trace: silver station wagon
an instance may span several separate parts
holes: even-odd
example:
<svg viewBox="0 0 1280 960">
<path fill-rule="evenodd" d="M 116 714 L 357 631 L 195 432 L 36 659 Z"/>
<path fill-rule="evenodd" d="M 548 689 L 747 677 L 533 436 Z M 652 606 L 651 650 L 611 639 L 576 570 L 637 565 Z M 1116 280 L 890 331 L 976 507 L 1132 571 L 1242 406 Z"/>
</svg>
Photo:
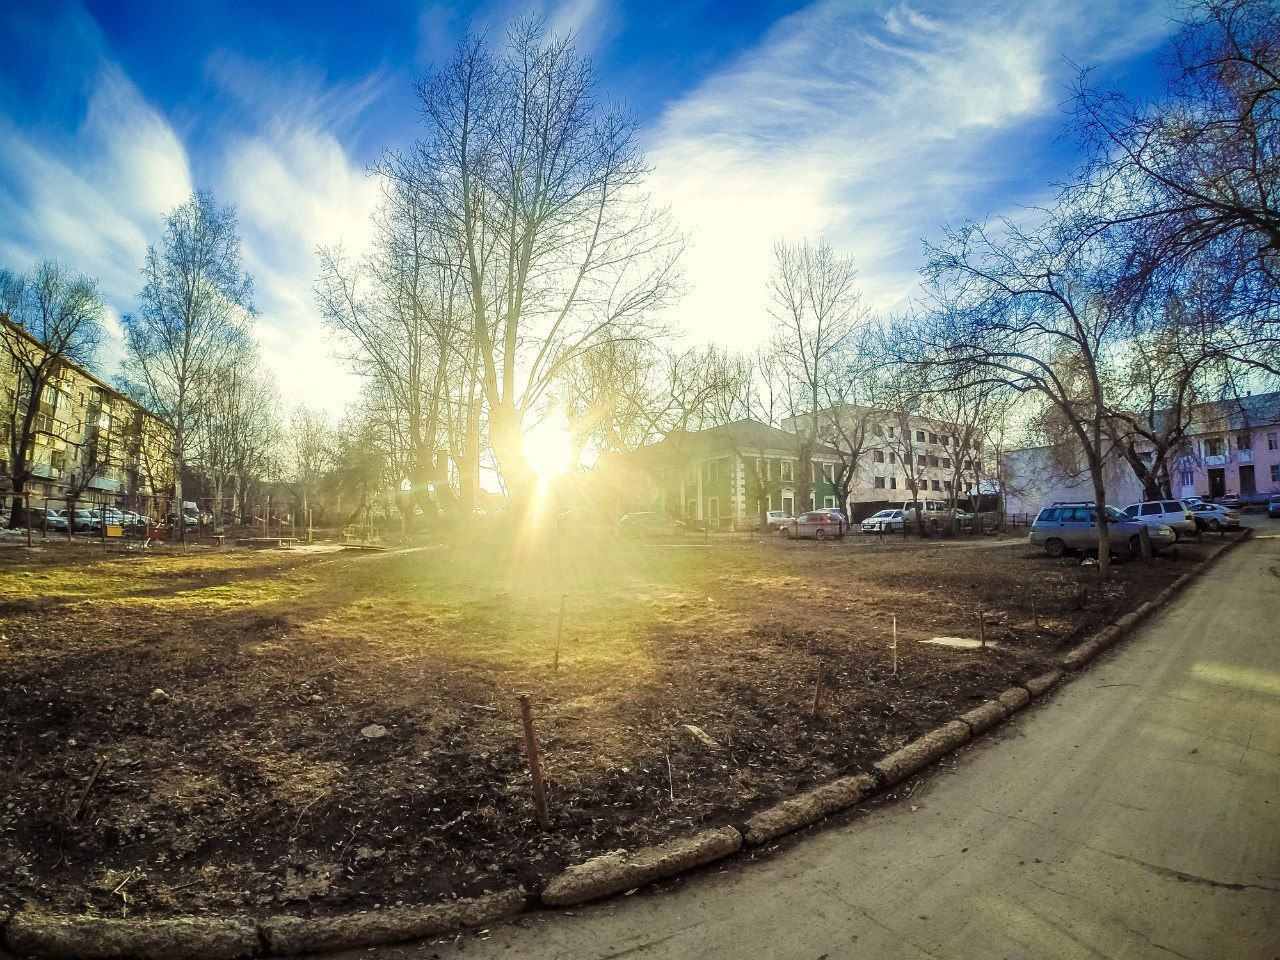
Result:
<svg viewBox="0 0 1280 960">
<path fill-rule="evenodd" d="M 1056 503 L 1043 509 L 1033 523 L 1028 539 L 1031 544 L 1042 546 L 1050 556 L 1059 557 L 1068 549 L 1083 550 L 1096 549 L 1098 541 L 1098 526 L 1095 505 L 1091 503 L 1078 502 L 1074 503 Z M 1140 532 L 1144 524 L 1127 516 L 1116 508 L 1107 505 L 1108 532 L 1111 551 L 1129 550 L 1135 553 L 1140 552 Z M 1176 543 L 1176 535 L 1170 526 L 1159 524 L 1145 524 L 1148 530 L 1153 551 Z"/>
</svg>

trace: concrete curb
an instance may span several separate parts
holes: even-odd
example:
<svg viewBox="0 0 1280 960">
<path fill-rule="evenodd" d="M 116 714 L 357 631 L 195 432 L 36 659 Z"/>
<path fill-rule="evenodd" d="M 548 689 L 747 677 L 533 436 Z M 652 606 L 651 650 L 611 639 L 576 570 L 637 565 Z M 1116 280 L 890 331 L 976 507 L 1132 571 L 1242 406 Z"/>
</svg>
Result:
<svg viewBox="0 0 1280 960">
<path fill-rule="evenodd" d="M 551 880 L 542 892 L 541 899 L 548 906 L 569 906 L 621 892 L 676 875 L 725 857 L 741 848 L 743 837 L 734 827 L 722 827 L 703 831 L 693 836 L 631 851 L 615 851 L 570 867 Z"/>
<path fill-rule="evenodd" d="M 195 917 L 172 919 L 112 919 L 81 916 L 71 917 L 24 910 L 15 914 L 5 928 L 5 945 L 16 953 L 72 960 L 109 960 L 126 957 L 144 960 L 234 960 L 255 955 L 262 947 L 254 922 L 235 918 Z"/>
<path fill-rule="evenodd" d="M 375 946 L 425 938 L 506 919 L 520 913 L 525 907 L 526 893 L 518 887 L 477 898 L 423 907 L 406 907 L 375 911 L 365 911 L 332 918 L 274 917 L 261 922 L 257 928 L 269 954 L 283 956 Z"/>
<path fill-rule="evenodd" d="M 866 774 L 842 778 L 792 797 L 757 813 L 747 820 L 743 832 L 744 842 L 749 846 L 756 846 L 812 824 L 832 814 L 853 806 L 876 791 L 878 785 L 874 777 Z"/>
<path fill-rule="evenodd" d="M 970 741 L 970 727 L 960 720 L 953 720 L 909 743 L 897 751 L 886 756 L 872 765 L 873 773 L 886 788 L 895 784 Z"/>
</svg>

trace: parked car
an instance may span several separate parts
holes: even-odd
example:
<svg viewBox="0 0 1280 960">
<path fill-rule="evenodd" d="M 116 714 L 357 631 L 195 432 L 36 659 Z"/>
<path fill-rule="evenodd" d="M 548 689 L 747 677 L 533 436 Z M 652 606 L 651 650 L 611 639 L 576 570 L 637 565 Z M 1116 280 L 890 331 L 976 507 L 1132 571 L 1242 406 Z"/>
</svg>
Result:
<svg viewBox="0 0 1280 960">
<path fill-rule="evenodd" d="M 861 524 L 862 533 L 882 533 L 901 532 L 904 524 L 904 514 L 902 510 L 896 509 L 884 509 L 863 520 Z"/>
<path fill-rule="evenodd" d="M 20 524 L 24 527 L 29 524 L 32 529 L 56 531 L 57 530 L 65 531 L 67 527 L 67 518 L 63 512 L 54 508 L 38 507 L 29 507 L 24 511 L 19 507 Z"/>
<path fill-rule="evenodd" d="M 1267 509 L 1268 517 L 1273 518 L 1280 518 L 1280 494 L 1272 494 L 1268 501 Z"/>
<path fill-rule="evenodd" d="M 619 521 L 619 526 L 623 533 L 639 536 L 676 535 L 684 530 L 686 526 L 684 522 L 656 512 L 635 512 L 624 515 Z"/>
<path fill-rule="evenodd" d="M 1028 539 L 1030 544 L 1042 546 L 1050 556 L 1059 557 L 1068 549 L 1087 550 L 1096 548 L 1098 543 L 1097 512 L 1093 503 L 1076 502 L 1072 503 L 1056 503 L 1041 510 L 1032 524 Z M 1106 513 L 1109 524 L 1108 532 L 1111 551 L 1126 549 L 1136 553 L 1141 551 L 1140 534 L 1143 523 L 1126 515 L 1114 507 L 1106 506 Z M 1175 544 L 1177 538 L 1172 528 L 1165 524 L 1149 523 L 1147 525 L 1153 551 Z"/>
<path fill-rule="evenodd" d="M 776 532 L 785 524 L 791 523 L 793 519 L 786 511 L 780 510 L 769 510 L 766 515 L 766 529 L 770 532 Z"/>
<path fill-rule="evenodd" d="M 1240 525 L 1240 516 L 1238 512 L 1229 509 L 1219 504 L 1200 502 L 1190 505 L 1198 529 L 1205 529 L 1215 532 L 1224 529 L 1237 529 Z"/>
<path fill-rule="evenodd" d="M 1244 506 L 1245 502 L 1243 498 L 1237 494 L 1228 494 L 1218 498 L 1218 503 L 1225 507 L 1238 509 Z"/>
<path fill-rule="evenodd" d="M 96 531 L 101 530 L 101 521 L 95 514 L 96 512 L 88 509 L 78 508 L 71 519 L 73 531 Z"/>
<path fill-rule="evenodd" d="M 1132 504 L 1124 508 L 1123 513 L 1131 518 L 1147 524 L 1162 524 L 1171 527 L 1177 536 L 1196 534 L 1198 527 L 1194 514 L 1186 504 L 1178 500 L 1154 500 Z"/>
<path fill-rule="evenodd" d="M 812 538 L 820 540 L 841 538 L 843 527 L 842 521 L 828 511 L 821 510 L 806 513 L 780 528 L 783 538 Z"/>
</svg>

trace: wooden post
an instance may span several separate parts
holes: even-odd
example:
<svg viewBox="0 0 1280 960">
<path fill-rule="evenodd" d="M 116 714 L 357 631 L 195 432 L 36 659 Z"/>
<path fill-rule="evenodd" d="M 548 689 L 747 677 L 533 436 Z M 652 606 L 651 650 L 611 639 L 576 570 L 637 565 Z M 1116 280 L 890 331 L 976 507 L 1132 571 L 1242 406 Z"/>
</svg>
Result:
<svg viewBox="0 0 1280 960">
<path fill-rule="evenodd" d="M 562 594 L 560 601 L 559 614 L 556 634 L 553 671 L 558 673 L 563 626 L 565 613 L 566 599 L 566 595 Z"/>
<path fill-rule="evenodd" d="M 978 617 L 979 621 L 979 625 L 980 643 L 982 648 L 985 649 L 987 645 L 985 626 L 985 611 L 980 609 Z"/>
<path fill-rule="evenodd" d="M 550 829 L 551 825 L 547 808 L 545 792 L 530 703 L 527 695 L 521 695 L 519 699 L 526 752 L 531 775 L 535 812 L 542 829 Z"/>
<path fill-rule="evenodd" d="M 892 616 L 892 642 L 891 646 L 892 652 L 892 671 L 895 676 L 898 671 L 897 642 L 896 615 Z"/>
<path fill-rule="evenodd" d="M 307 543 L 309 544 L 313 542 L 313 525 L 312 518 L 313 520 L 312 507 L 307 507 Z"/>
<path fill-rule="evenodd" d="M 42 539 L 47 540 L 48 536 L 49 498 L 45 497 L 43 504 L 44 508 L 43 514 L 42 535 Z"/>
<path fill-rule="evenodd" d="M 1140 552 L 1143 559 L 1148 560 L 1152 559 L 1153 554 L 1149 528 L 1147 524 L 1144 523 L 1140 525 L 1139 534 Z"/>
<path fill-rule="evenodd" d="M 24 493 L 24 507 L 23 507 L 26 526 L 26 534 L 27 546 L 31 547 L 31 528 L 30 505 L 30 493 Z"/>
<path fill-rule="evenodd" d="M 814 693 L 811 710 L 811 716 L 816 716 L 820 708 L 823 689 L 824 672 L 823 665 L 819 663 L 815 682 Z"/>
</svg>

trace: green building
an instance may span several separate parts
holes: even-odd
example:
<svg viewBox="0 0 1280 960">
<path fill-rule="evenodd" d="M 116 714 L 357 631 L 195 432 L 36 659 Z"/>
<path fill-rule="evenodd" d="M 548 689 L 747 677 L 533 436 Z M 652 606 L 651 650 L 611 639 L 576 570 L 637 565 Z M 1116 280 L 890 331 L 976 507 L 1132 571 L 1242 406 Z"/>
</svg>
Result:
<svg viewBox="0 0 1280 960">
<path fill-rule="evenodd" d="M 673 433 L 662 440 L 637 450 L 631 459 L 649 481 L 648 489 L 636 489 L 626 498 L 631 509 L 658 511 L 677 518 L 720 526 L 750 525 L 758 522 L 766 510 L 784 510 L 790 517 L 816 508 L 840 506 L 834 481 L 838 475 L 840 459 L 836 449 L 820 444 L 814 449 L 811 463 L 802 463 L 797 454 L 799 436 L 750 419 L 699 431 Z M 797 501 L 806 476 L 814 477 L 810 499 L 806 504 Z"/>
</svg>

